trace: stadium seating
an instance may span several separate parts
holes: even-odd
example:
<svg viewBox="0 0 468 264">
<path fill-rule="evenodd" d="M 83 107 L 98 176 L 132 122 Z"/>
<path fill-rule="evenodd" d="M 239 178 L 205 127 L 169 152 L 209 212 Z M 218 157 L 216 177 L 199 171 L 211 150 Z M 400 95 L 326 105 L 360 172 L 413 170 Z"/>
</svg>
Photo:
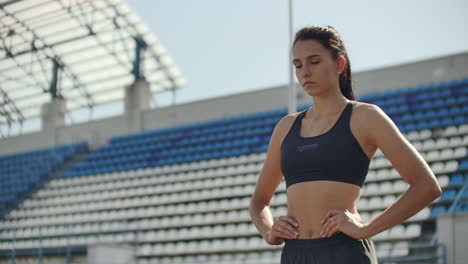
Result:
<svg viewBox="0 0 468 264">
<path fill-rule="evenodd" d="M 0 253 L 5 255 L 13 244 L 20 250 L 33 250 L 41 237 L 41 246 L 47 249 L 70 247 L 77 252 L 93 242 L 138 243 L 137 255 L 142 263 L 278 263 L 282 245 L 272 246 L 265 243 L 252 223 L 248 209 L 248 204 L 266 155 L 270 135 L 275 125 L 286 113 L 286 109 L 271 111 L 115 137 L 106 145 L 87 155 L 86 159 L 36 192 L 34 198 L 25 200 L 20 207 L 10 212 L 0 224 Z M 415 243 L 421 241 L 423 235 L 431 237 L 436 230 L 424 230 L 425 224 L 433 222 L 437 215 L 450 211 L 468 210 L 468 192 L 466 188 L 468 181 L 468 79 L 463 79 L 365 95 L 358 100 L 380 105 L 429 164 L 443 189 L 441 197 L 406 221 L 374 236 L 378 256 L 382 259 L 411 257 Z M 366 221 L 381 213 L 409 187 L 379 149 L 371 163 L 358 206 L 362 220 Z M 287 200 L 283 181 L 272 199 L 272 215 L 286 214 Z M 310 106 L 302 105 L 300 110 Z"/>
<path fill-rule="evenodd" d="M 81 142 L 75 144 L 59 146 L 51 148 L 12 154 L 0 156 L 0 217 L 8 210 L 12 208 L 16 204 L 17 200 L 21 198 L 33 190 L 35 186 L 39 184 L 56 169 L 79 153 L 84 153 L 87 149 L 87 142 Z"/>
</svg>

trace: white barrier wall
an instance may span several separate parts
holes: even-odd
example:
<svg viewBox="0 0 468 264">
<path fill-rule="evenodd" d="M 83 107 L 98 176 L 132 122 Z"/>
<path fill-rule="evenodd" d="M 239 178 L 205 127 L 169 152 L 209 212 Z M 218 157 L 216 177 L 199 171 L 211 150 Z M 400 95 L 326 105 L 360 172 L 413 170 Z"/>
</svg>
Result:
<svg viewBox="0 0 468 264">
<path fill-rule="evenodd" d="M 88 247 L 87 264 L 131 264 L 136 263 L 134 255 L 135 252 L 133 247 L 124 245 L 108 244 L 97 244 Z"/>
</svg>

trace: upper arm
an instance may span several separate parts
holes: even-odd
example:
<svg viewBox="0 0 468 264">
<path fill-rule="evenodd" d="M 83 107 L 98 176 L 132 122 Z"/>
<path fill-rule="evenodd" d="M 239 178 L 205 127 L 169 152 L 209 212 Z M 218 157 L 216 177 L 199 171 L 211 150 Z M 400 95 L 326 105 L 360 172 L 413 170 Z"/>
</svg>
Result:
<svg viewBox="0 0 468 264">
<path fill-rule="evenodd" d="M 252 201 L 260 201 L 266 204 L 270 203 L 271 199 L 274 194 L 276 189 L 282 180 L 283 176 L 280 166 L 281 156 L 281 144 L 285 136 L 291 127 L 294 120 L 294 116 L 288 115 L 282 118 L 276 125 L 273 131 L 269 142 L 266 159 L 260 172 L 257 181 L 253 195 Z"/>
<path fill-rule="evenodd" d="M 433 186 L 437 186 L 439 189 L 435 176 L 429 166 L 423 158 L 410 142 L 406 139 L 392 120 L 378 106 L 370 104 L 366 104 L 365 114 L 362 120 L 366 120 L 366 133 L 368 138 L 368 142 L 381 150 L 387 159 L 391 162 L 393 166 L 403 179 L 411 185 L 419 181 L 429 182 Z"/>
</svg>

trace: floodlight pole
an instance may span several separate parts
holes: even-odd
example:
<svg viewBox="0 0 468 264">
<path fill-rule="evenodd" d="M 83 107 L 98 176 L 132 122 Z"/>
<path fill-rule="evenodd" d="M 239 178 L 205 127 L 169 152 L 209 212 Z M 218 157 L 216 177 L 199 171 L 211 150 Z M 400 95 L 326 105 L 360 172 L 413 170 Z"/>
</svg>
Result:
<svg viewBox="0 0 468 264">
<path fill-rule="evenodd" d="M 292 30 L 293 25 L 292 10 L 292 0 L 288 0 L 289 22 L 289 45 L 288 58 L 287 62 L 289 67 L 289 75 L 288 96 L 288 113 L 293 113 L 297 112 L 297 106 L 296 89 L 295 85 L 294 80 L 293 66 L 291 62 L 292 56 L 292 46 L 293 38 L 292 40 L 293 32 L 293 28 Z"/>
</svg>

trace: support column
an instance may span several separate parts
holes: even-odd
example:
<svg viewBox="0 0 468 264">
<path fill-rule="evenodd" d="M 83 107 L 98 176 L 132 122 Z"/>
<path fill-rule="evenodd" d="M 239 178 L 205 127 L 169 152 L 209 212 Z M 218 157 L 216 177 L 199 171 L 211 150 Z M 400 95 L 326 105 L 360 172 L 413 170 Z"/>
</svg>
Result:
<svg viewBox="0 0 468 264">
<path fill-rule="evenodd" d="M 437 235 L 438 241 L 446 245 L 447 249 L 447 264 L 458 264 L 467 263 L 468 259 L 468 251 L 466 250 L 466 246 L 468 243 L 468 214 L 467 210 L 462 212 L 452 213 L 443 213 L 438 216 L 436 221 L 436 225 Z"/>
<path fill-rule="evenodd" d="M 134 133 L 142 131 L 144 129 L 143 118 L 143 111 L 150 109 L 150 105 L 151 95 L 149 83 L 145 79 L 141 79 L 136 81 L 131 85 L 125 88 L 125 112 L 124 114 L 128 129 L 128 133 Z"/>
<path fill-rule="evenodd" d="M 65 125 L 65 115 L 67 110 L 66 105 L 66 100 L 60 97 L 52 98 L 51 102 L 43 104 L 41 108 L 41 118 L 42 130 L 48 137 L 53 145 L 57 145 L 56 134 L 57 128 Z"/>
</svg>

